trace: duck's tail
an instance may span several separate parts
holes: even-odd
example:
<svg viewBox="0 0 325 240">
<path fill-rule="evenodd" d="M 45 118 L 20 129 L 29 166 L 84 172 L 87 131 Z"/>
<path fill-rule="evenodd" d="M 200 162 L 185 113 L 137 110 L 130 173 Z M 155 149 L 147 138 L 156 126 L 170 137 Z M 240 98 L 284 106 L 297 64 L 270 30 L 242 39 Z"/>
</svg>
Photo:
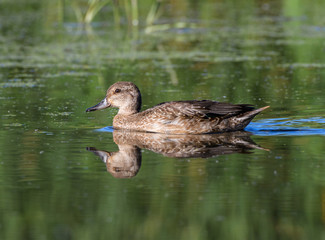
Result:
<svg viewBox="0 0 325 240">
<path fill-rule="evenodd" d="M 270 107 L 271 106 L 266 106 L 261 108 L 255 109 L 253 110 L 245 113 L 238 118 L 240 119 L 244 119 L 242 120 L 248 119 L 252 119 L 258 114 L 264 110 Z"/>
<path fill-rule="evenodd" d="M 264 110 L 270 107 L 271 106 L 266 106 L 261 108 L 255 109 L 251 111 L 246 112 L 240 115 L 235 117 L 237 121 L 241 123 L 240 126 L 241 124 L 242 129 L 246 127 L 251 121 L 255 116 Z"/>
</svg>

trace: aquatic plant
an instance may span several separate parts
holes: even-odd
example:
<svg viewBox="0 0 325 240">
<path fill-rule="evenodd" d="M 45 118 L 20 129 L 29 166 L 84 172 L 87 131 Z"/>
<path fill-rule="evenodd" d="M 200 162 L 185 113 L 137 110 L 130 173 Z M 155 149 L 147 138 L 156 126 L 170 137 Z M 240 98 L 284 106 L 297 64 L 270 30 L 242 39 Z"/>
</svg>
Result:
<svg viewBox="0 0 325 240">
<path fill-rule="evenodd" d="M 139 24 L 139 4 L 138 0 L 125 0 L 121 1 L 113 0 L 88 0 L 86 4 L 84 1 L 76 0 L 70 0 L 69 3 L 73 9 L 78 22 L 87 24 L 91 23 L 98 14 L 104 7 L 110 4 L 112 8 L 114 17 L 114 21 L 115 25 L 119 25 L 121 21 L 121 12 L 123 12 L 127 21 L 129 26 L 133 27 L 137 27 Z M 153 0 L 149 8 L 145 22 L 145 26 L 151 26 L 160 14 L 160 7 L 163 0 Z"/>
<path fill-rule="evenodd" d="M 71 5 L 74 11 L 78 22 L 88 23 L 92 22 L 94 18 L 102 8 L 110 2 L 112 1 L 110 0 L 88 0 L 87 6 L 85 11 L 83 13 L 82 8 L 82 7 L 84 3 L 81 1 L 71 0 Z"/>
</svg>

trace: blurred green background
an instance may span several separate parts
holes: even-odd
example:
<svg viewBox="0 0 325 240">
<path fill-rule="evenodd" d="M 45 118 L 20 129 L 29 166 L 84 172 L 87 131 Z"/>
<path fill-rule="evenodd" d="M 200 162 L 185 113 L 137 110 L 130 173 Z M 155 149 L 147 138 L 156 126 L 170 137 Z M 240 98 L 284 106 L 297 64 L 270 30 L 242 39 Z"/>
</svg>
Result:
<svg viewBox="0 0 325 240">
<path fill-rule="evenodd" d="M 0 239 L 255 239 L 324 239 L 325 205 L 324 122 L 325 26 L 324 1 L 291 0 L 247 1 L 180 0 L 176 1 L 122 0 L 92 1 L 64 0 L 1 0 L 0 8 Z M 111 133 L 93 131 L 110 125 L 116 110 L 112 109 L 86 114 L 85 109 L 95 104 L 104 97 L 106 89 L 115 81 L 132 81 L 137 84 L 143 94 L 143 109 L 168 100 L 208 99 L 238 103 L 249 103 L 261 107 L 267 105 L 272 107 L 255 119 L 264 128 L 273 128 L 267 124 L 269 120 L 277 121 L 286 120 L 276 127 L 311 128 L 321 130 L 319 135 L 296 135 L 284 134 L 273 136 L 266 134 L 251 136 L 255 142 L 271 151 L 254 150 L 252 154 L 237 154 L 218 156 L 206 159 L 184 159 L 168 158 L 147 150 L 142 150 L 142 164 L 139 173 L 132 179 L 115 179 L 107 172 L 104 164 L 85 148 L 90 146 L 109 151 L 118 151 Z"/>
</svg>

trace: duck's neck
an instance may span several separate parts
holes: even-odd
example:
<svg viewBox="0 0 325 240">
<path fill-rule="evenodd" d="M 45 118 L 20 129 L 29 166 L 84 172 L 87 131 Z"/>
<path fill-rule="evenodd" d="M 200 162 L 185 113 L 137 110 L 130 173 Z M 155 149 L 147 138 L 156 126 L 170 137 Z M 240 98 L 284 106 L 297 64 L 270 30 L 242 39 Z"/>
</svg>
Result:
<svg viewBox="0 0 325 240">
<path fill-rule="evenodd" d="M 123 115 L 132 115 L 137 113 L 140 112 L 142 100 L 141 102 L 141 96 L 140 92 L 136 95 L 138 96 L 133 96 L 132 100 L 126 99 L 125 105 L 123 106 L 119 106 L 119 109 L 118 114 Z"/>
<path fill-rule="evenodd" d="M 119 108 L 118 114 L 121 115 L 126 115 L 126 116 L 135 114 L 139 112 L 137 109 L 131 108 Z"/>
</svg>

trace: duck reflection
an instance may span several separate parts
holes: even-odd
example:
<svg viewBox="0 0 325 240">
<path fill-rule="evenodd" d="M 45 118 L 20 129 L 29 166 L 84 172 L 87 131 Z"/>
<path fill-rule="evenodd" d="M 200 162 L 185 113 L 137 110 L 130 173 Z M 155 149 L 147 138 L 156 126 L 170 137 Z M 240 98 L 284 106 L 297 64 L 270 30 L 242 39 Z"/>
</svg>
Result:
<svg viewBox="0 0 325 240">
<path fill-rule="evenodd" d="M 119 150 L 118 152 L 109 152 L 101 150 L 97 150 L 97 149 L 92 147 L 88 147 L 87 150 L 92 152 L 96 155 L 100 157 L 102 161 L 106 164 L 107 171 L 111 173 L 113 177 L 120 178 L 130 178 L 135 176 L 138 172 L 140 168 L 141 164 L 141 149 L 136 146 L 132 145 L 122 144 L 118 144 Z"/>
<path fill-rule="evenodd" d="M 118 145 L 119 151 L 115 152 L 110 152 L 99 150 L 93 147 L 88 147 L 87 150 L 92 152 L 101 158 L 104 163 L 106 163 L 107 171 L 117 178 L 130 178 L 135 176 L 139 171 L 141 164 L 141 149 L 147 149 L 156 153 L 158 153 L 168 157 L 181 158 L 207 158 L 221 155 L 237 153 L 251 153 L 251 150 L 256 149 L 267 150 L 257 145 L 250 137 L 251 133 L 243 131 L 231 132 L 216 134 L 192 135 L 172 135 L 153 133 L 139 132 L 135 132 L 123 130 L 115 130 L 113 133 L 114 142 Z"/>
</svg>

